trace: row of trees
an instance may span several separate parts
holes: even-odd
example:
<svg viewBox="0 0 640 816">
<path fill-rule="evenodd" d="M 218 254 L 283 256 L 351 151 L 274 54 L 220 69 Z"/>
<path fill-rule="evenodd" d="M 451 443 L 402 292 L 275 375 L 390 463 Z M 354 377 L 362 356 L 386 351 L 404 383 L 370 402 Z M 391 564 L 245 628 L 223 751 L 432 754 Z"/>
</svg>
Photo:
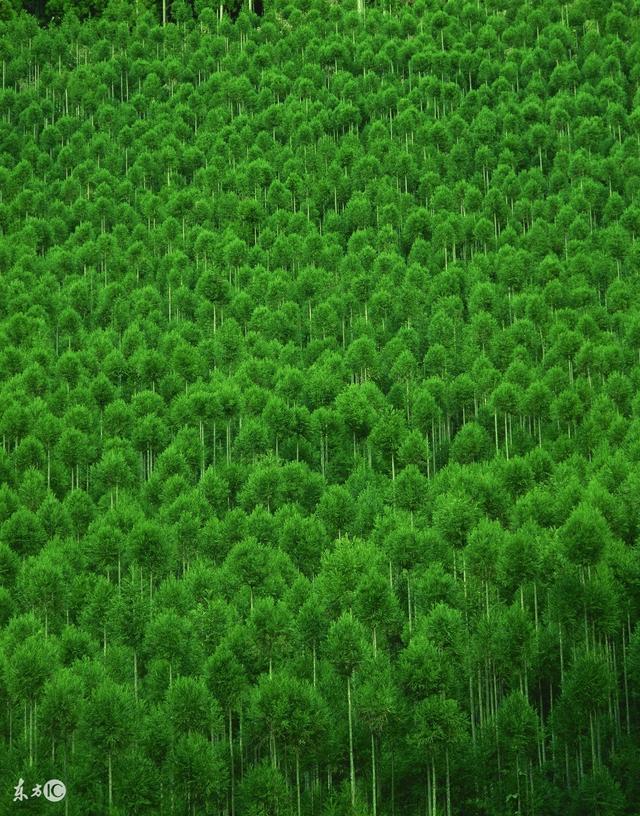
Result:
<svg viewBox="0 0 640 816">
<path fill-rule="evenodd" d="M 75 9 L 47 28 L 5 4 L 0 31 L 0 432 L 0 779 L 33 785 L 57 777 L 67 784 L 66 813 L 257 816 L 599 814 L 633 816 L 639 800 L 639 619 L 640 359 L 640 141 L 637 3 L 489 3 L 339 4 L 320 1 L 243 8 L 235 22 L 214 3 L 171 4 L 163 14 L 140 3 Z M 18 806 L 2 793 L 0 815 Z"/>
<path fill-rule="evenodd" d="M 23 10 L 34 15 L 40 24 L 50 25 L 60 23 L 66 15 L 73 15 L 83 20 L 109 13 L 125 18 L 135 19 L 141 14 L 147 13 L 156 16 L 158 21 L 164 26 L 171 23 L 180 23 L 190 19 L 206 10 L 212 10 L 221 20 L 226 13 L 235 21 L 243 7 L 259 16 L 263 15 L 263 0 L 136 0 L 131 4 L 122 2 L 116 3 L 105 0 L 4 0 L 0 6 L 0 19 L 7 19 Z"/>
</svg>

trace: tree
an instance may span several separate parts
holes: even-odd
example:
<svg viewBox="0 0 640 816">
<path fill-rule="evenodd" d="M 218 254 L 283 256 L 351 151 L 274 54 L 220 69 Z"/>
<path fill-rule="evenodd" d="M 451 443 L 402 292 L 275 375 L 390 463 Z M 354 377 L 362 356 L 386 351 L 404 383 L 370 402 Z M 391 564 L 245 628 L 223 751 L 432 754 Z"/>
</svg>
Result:
<svg viewBox="0 0 640 816">
<path fill-rule="evenodd" d="M 221 806 L 227 788 L 228 780 L 228 770 L 222 744 L 213 744 L 202 735 L 197 733 L 188 733 L 180 736 L 174 745 L 170 757 L 170 764 L 172 776 L 177 789 L 181 794 L 185 802 L 189 813 L 203 812 L 202 808 L 208 808 L 211 803 Z"/>
<path fill-rule="evenodd" d="M 436 814 L 438 809 L 437 800 L 438 790 L 436 768 L 436 759 L 444 749 L 445 757 L 445 796 L 447 816 L 452 813 L 451 796 L 450 763 L 449 759 L 450 751 L 461 737 L 464 729 L 464 719 L 456 701 L 452 699 L 430 696 L 421 701 L 415 706 L 413 718 L 413 728 L 410 737 L 412 743 L 427 759 L 427 809 L 429 814 Z"/>
<path fill-rule="evenodd" d="M 397 478 L 394 486 L 397 505 L 410 512 L 412 521 L 413 521 L 413 513 L 417 511 L 425 502 L 428 494 L 427 489 L 428 482 L 415 465 L 409 465 L 401 471 Z"/>
<path fill-rule="evenodd" d="M 397 714 L 399 704 L 398 691 L 393 682 L 391 668 L 385 658 L 376 659 L 368 666 L 367 676 L 358 686 L 356 690 L 356 706 L 360 716 L 369 727 L 371 742 L 371 790 L 372 812 L 373 816 L 377 814 L 378 789 L 377 778 L 377 751 L 376 746 L 380 741 L 383 733 Z"/>
<path fill-rule="evenodd" d="M 281 603 L 275 603 L 271 597 L 257 599 L 252 609 L 250 619 L 254 636 L 258 646 L 259 654 L 267 656 L 269 676 L 273 675 L 273 656 L 280 657 L 285 651 L 291 638 L 292 620 L 291 614 L 285 605 Z"/>
<path fill-rule="evenodd" d="M 23 557 L 37 553 L 45 543 L 46 533 L 37 515 L 21 506 L 2 524 L 0 534 L 5 542 L 10 542 L 12 549 L 18 554 Z"/>
<path fill-rule="evenodd" d="M 133 735 L 134 725 L 134 702 L 127 689 L 106 678 L 99 683 L 91 694 L 83 711 L 80 726 L 88 743 L 93 749 L 96 761 L 103 763 L 106 759 L 107 781 L 107 798 L 109 810 L 113 807 L 113 759 L 115 754 L 126 746 Z"/>
<path fill-rule="evenodd" d="M 559 532 L 560 538 L 568 558 L 573 562 L 584 567 L 593 566 L 598 562 L 610 536 L 610 531 L 606 521 L 598 510 L 584 506 L 579 506 L 571 514 Z"/>
<path fill-rule="evenodd" d="M 239 793 L 239 799 L 243 806 L 243 811 L 254 816 L 261 814 L 265 816 L 276 816 L 280 814 L 284 816 L 290 816 L 292 811 L 290 803 L 290 794 L 281 771 L 274 768 L 270 763 L 262 762 L 251 767 L 243 779 Z"/>
<path fill-rule="evenodd" d="M 364 633 L 360 624 L 346 613 L 344 613 L 330 626 L 327 638 L 327 647 L 330 658 L 338 673 L 346 680 L 347 694 L 349 741 L 349 755 L 351 806 L 355 808 L 356 796 L 356 781 L 354 757 L 352 704 L 352 686 L 354 673 L 361 664 L 365 654 L 364 643 Z"/>
<path fill-rule="evenodd" d="M 231 579 L 241 584 L 248 586 L 250 593 L 250 607 L 253 611 L 255 590 L 265 582 L 273 562 L 268 548 L 261 544 L 254 538 L 248 538 L 234 545 L 230 551 L 225 561 L 225 568 Z"/>
<path fill-rule="evenodd" d="M 301 813 L 300 758 L 302 750 L 312 750 L 322 735 L 326 724 L 323 703 L 317 692 L 309 684 L 299 681 L 285 673 L 276 673 L 268 676 L 262 676 L 254 690 L 250 706 L 250 716 L 256 736 L 260 741 L 268 737 L 272 768 L 277 768 L 277 745 L 281 743 L 294 749 L 295 755 L 295 766 L 297 813 Z"/>
<path fill-rule="evenodd" d="M 279 454 L 279 439 L 287 435 L 292 423 L 292 418 L 291 413 L 283 399 L 276 396 L 271 396 L 268 400 L 262 415 L 265 422 L 272 433 L 275 441 L 275 454 L 277 458 Z"/>
<path fill-rule="evenodd" d="M 130 579 L 123 582 L 120 586 L 120 591 L 114 599 L 110 612 L 112 619 L 112 624 L 120 639 L 133 649 L 133 681 L 134 699 L 138 700 L 138 686 L 139 682 L 138 657 L 144 641 L 146 627 L 150 617 L 150 602 L 146 595 L 141 593 L 139 585 L 132 571 Z"/>
<path fill-rule="evenodd" d="M 9 700 L 15 703 L 20 702 L 24 703 L 24 744 L 28 749 L 29 767 L 34 764 L 34 753 L 37 746 L 37 721 L 34 715 L 35 706 L 45 684 L 55 669 L 58 656 L 54 645 L 47 641 L 43 643 L 36 634 L 27 637 L 7 654 L 6 683 Z"/>
<path fill-rule="evenodd" d="M 372 383 L 365 383 L 360 385 L 355 384 L 340 392 L 336 398 L 336 408 L 338 415 L 346 427 L 351 433 L 353 444 L 353 455 L 355 460 L 357 453 L 357 443 L 365 440 L 371 431 L 375 420 L 377 397 L 377 388 Z"/>
<path fill-rule="evenodd" d="M 400 610 L 396 596 L 391 590 L 387 578 L 380 572 L 369 570 L 359 580 L 354 599 L 354 610 L 359 620 L 367 624 L 371 629 L 373 653 L 377 654 L 378 632 L 391 633 L 397 626 L 400 619 Z"/>
<path fill-rule="evenodd" d="M 44 637 L 48 637 L 50 619 L 59 617 L 66 606 L 66 600 L 67 588 L 65 584 L 65 577 L 57 559 L 61 555 L 53 551 L 42 550 L 37 556 L 32 556 L 23 562 L 17 579 L 16 586 L 18 592 L 21 596 L 26 607 L 33 610 L 37 609 L 43 613 L 44 621 Z"/>
<path fill-rule="evenodd" d="M 450 450 L 450 454 L 452 461 L 462 464 L 467 464 L 472 462 L 485 460 L 489 457 L 490 445 L 490 439 L 484 428 L 476 422 L 468 422 L 459 430 L 454 439 Z"/>
<path fill-rule="evenodd" d="M 244 668 L 235 655 L 228 644 L 223 642 L 207 660 L 204 667 L 204 672 L 208 688 L 227 713 L 229 753 L 230 761 L 231 813 L 235 813 L 235 760 L 233 726 L 233 713 L 242 698 L 246 681 L 246 676 Z"/>
<path fill-rule="evenodd" d="M 50 738 L 52 762 L 56 760 L 56 751 L 62 748 L 66 764 L 71 742 L 78 728 L 84 703 L 84 689 L 81 679 L 70 670 L 65 668 L 60 670 L 48 679 L 43 688 L 38 714 L 41 730 Z"/>
<path fill-rule="evenodd" d="M 220 731 L 223 722 L 221 710 L 212 699 L 203 681 L 188 677 L 178 677 L 167 691 L 165 704 L 169 720 L 173 729 L 176 734 L 201 734 L 205 736 L 212 736 Z"/>
<path fill-rule="evenodd" d="M 605 768 L 598 768 L 585 777 L 581 784 L 579 789 L 574 798 L 572 813 L 589 812 L 596 814 L 620 814 L 624 812 L 624 797 L 619 785 L 612 777 L 609 771 Z"/>
<path fill-rule="evenodd" d="M 512 785 L 517 791 L 516 795 L 517 809 L 521 810 L 523 797 L 528 798 L 521 788 L 520 774 L 526 766 L 529 784 L 531 780 L 531 763 L 538 745 L 538 720 L 535 712 L 521 693 L 514 692 L 503 700 L 497 714 L 496 727 L 498 741 L 504 760 L 513 766 L 515 758 L 515 779 Z"/>
<path fill-rule="evenodd" d="M 395 466 L 396 458 L 401 446 L 406 429 L 402 416 L 398 411 L 388 411 L 380 418 L 371 431 L 370 440 L 374 448 L 379 451 L 384 456 L 390 458 L 392 480 L 395 480 L 396 474 Z"/>
<path fill-rule="evenodd" d="M 175 544 L 165 528 L 157 522 L 138 517 L 132 526 L 129 536 L 129 545 L 138 564 L 146 569 L 149 579 L 149 594 L 152 595 L 154 576 L 163 576 L 174 562 L 175 554 Z"/>
</svg>

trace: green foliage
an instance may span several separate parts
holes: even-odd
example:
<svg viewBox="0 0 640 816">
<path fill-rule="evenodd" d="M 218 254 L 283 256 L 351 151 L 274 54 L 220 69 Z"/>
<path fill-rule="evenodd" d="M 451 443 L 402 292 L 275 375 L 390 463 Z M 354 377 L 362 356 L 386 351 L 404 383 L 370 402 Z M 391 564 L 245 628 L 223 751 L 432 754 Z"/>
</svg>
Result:
<svg viewBox="0 0 640 816">
<path fill-rule="evenodd" d="M 640 177 L 639 14 L 636 0 L 485 4 L 394 0 L 310 1 L 0 0 L 0 778 L 8 784 L 64 778 L 68 815 L 261 816 L 629 814 L 637 810 L 640 715 L 640 434 Z"/>
</svg>

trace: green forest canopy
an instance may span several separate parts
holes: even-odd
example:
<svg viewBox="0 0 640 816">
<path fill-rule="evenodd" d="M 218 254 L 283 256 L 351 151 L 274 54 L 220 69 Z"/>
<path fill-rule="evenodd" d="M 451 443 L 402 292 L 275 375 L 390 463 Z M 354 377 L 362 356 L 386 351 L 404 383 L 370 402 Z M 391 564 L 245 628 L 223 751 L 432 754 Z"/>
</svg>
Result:
<svg viewBox="0 0 640 816">
<path fill-rule="evenodd" d="M 218 17 L 229 14 L 235 21 L 243 7 L 261 16 L 263 12 L 264 0 L 114 0 L 56 0 L 0 0 L 0 19 L 10 19 L 15 13 L 23 10 L 35 16 L 41 23 L 49 24 L 61 21 L 65 15 L 72 14 L 82 20 L 93 17 L 98 17 L 106 13 L 124 19 L 132 15 L 136 17 L 145 12 L 156 16 L 158 21 L 166 24 L 172 22 L 184 22 L 198 15 L 204 10 L 213 10 Z"/>
<path fill-rule="evenodd" d="M 17 3 L 0 0 L 0 425 L 0 814 L 63 810 L 40 799 L 12 803 L 13 786 L 64 780 L 66 814 L 260 815 L 637 816 L 640 799 L 640 7 L 638 2 L 423 2 L 405 3 L 267 2 L 260 18 L 245 5 L 234 21 L 212 1 L 147 8 L 147 3 L 48 3 L 32 10 L 46 19 L 69 10 L 45 29 Z"/>
</svg>

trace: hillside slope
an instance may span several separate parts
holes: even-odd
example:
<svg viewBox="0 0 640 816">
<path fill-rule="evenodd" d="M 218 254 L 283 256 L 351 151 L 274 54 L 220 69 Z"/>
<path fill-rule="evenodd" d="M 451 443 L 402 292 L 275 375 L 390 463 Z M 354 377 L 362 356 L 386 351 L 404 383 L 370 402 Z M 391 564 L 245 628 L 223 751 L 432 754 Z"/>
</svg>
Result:
<svg viewBox="0 0 640 816">
<path fill-rule="evenodd" d="M 102 15 L 40 27 L 34 18 L 2 6 L 0 122 L 0 812 L 190 816 L 330 816 L 341 814 L 456 816 L 635 816 L 640 805 L 640 12 L 638 2 L 427 2 L 370 4 L 266 1 L 263 14 L 218 19 L 217 3 L 169 3 L 167 26 L 136 3 L 110 3 Z M 68 795 L 56 806 L 31 792 L 50 778 L 64 781 Z M 26 800 L 12 801 L 22 778 Z"/>
</svg>

